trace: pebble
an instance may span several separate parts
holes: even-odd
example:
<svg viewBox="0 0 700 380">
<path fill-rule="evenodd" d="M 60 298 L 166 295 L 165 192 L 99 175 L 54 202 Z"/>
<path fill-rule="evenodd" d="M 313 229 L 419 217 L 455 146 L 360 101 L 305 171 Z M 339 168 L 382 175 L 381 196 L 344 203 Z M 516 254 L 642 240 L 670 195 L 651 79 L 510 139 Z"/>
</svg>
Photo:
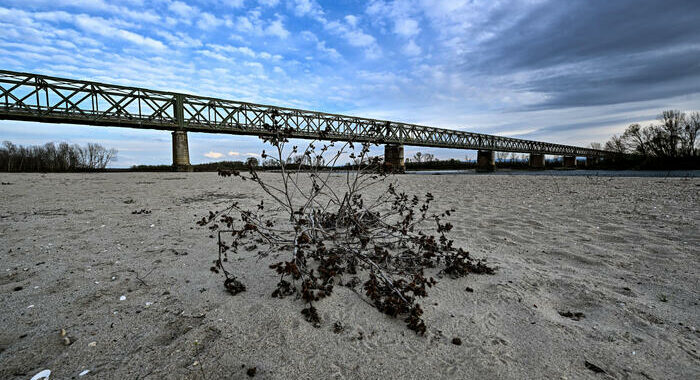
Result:
<svg viewBox="0 0 700 380">
<path fill-rule="evenodd" d="M 124 301 L 126 300 L 126 296 L 122 295 L 122 297 L 121 295 L 119 299 L 120 301 Z"/>
<path fill-rule="evenodd" d="M 88 346 L 91 347 L 95 347 L 97 344 L 97 342 L 95 341 L 88 343 Z"/>
<path fill-rule="evenodd" d="M 36 380 L 49 379 L 50 374 L 51 376 L 51 371 L 47 369 L 41 371 L 32 377 L 30 380 Z"/>
</svg>

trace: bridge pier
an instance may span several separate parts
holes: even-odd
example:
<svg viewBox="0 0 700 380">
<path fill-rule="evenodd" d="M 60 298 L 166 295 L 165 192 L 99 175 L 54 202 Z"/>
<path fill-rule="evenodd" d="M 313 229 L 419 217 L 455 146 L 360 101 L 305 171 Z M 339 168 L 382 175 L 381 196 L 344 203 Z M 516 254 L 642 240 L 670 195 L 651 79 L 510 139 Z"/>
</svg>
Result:
<svg viewBox="0 0 700 380">
<path fill-rule="evenodd" d="M 543 154 L 535 153 L 531 153 L 530 156 L 529 162 L 529 166 L 534 169 L 544 169 L 545 167 L 545 155 Z"/>
<path fill-rule="evenodd" d="M 599 163 L 599 157 L 597 156 L 587 156 L 586 159 L 586 167 L 590 168 L 591 167 L 597 166 Z"/>
<path fill-rule="evenodd" d="M 477 161 L 476 172 L 491 172 L 495 171 L 495 152 L 491 150 L 478 150 L 477 155 Z"/>
<path fill-rule="evenodd" d="M 576 156 L 563 156 L 563 167 L 566 168 L 570 168 L 572 169 L 576 167 Z"/>
<path fill-rule="evenodd" d="M 187 132 L 185 131 L 172 131 L 173 170 L 182 172 L 186 171 L 189 172 L 193 170 L 192 165 L 191 167 L 189 156 Z"/>
<path fill-rule="evenodd" d="M 386 170 L 391 172 L 398 173 L 405 173 L 404 149 L 403 145 L 385 145 L 384 163 Z"/>
</svg>

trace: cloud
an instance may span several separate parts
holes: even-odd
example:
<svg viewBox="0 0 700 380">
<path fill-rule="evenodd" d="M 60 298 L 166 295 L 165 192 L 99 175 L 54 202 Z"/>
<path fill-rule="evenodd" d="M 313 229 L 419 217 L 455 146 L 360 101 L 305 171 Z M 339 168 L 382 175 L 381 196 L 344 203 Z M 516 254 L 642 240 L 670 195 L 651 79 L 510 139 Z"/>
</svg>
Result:
<svg viewBox="0 0 700 380">
<path fill-rule="evenodd" d="M 113 26 L 116 25 L 122 24 L 122 22 L 113 20 L 107 20 L 103 18 L 90 16 L 82 14 L 74 17 L 75 25 L 85 31 L 106 37 L 123 39 L 132 43 L 146 47 L 159 50 L 165 49 L 165 46 L 162 42 L 149 37 L 143 36 L 134 32 Z"/>
<path fill-rule="evenodd" d="M 258 0 L 258 3 L 264 6 L 269 7 L 275 7 L 279 4 L 279 0 Z"/>
<path fill-rule="evenodd" d="M 511 79 L 510 85 L 517 89 L 537 92 L 547 95 L 540 107 L 583 106 L 647 100 L 695 93 L 700 85 L 700 71 L 697 65 L 700 60 L 700 45 L 695 28 L 700 18 L 700 3 L 693 1 L 674 0 L 646 3 L 642 6 L 634 0 L 621 0 L 607 3 L 573 2 L 552 4 L 548 2 L 520 7 L 521 13 L 513 22 L 505 22 L 503 14 L 496 12 L 487 15 L 475 28 L 484 27 L 487 33 L 479 33 L 482 41 L 472 46 L 465 42 L 460 42 L 463 52 L 460 68 L 463 72 Z M 493 29 L 487 25 L 499 25 Z"/>
<path fill-rule="evenodd" d="M 314 43 L 317 50 L 328 56 L 329 58 L 334 59 L 338 59 L 342 58 L 341 54 L 334 48 L 328 47 L 325 41 L 318 39 L 317 35 L 312 32 L 308 31 L 304 31 L 300 34 L 303 38 Z"/>
<path fill-rule="evenodd" d="M 215 28 L 224 24 L 226 22 L 222 19 L 220 19 L 209 13 L 204 12 L 200 14 L 200 18 L 197 22 L 197 26 L 201 29 L 205 30 L 209 30 Z"/>
<path fill-rule="evenodd" d="M 324 16 L 324 12 L 320 5 L 314 0 L 294 0 L 289 3 L 295 15 L 299 17 L 310 16 L 316 18 L 321 18 Z"/>
<path fill-rule="evenodd" d="M 168 10 L 174 13 L 178 16 L 184 19 L 189 19 L 195 15 L 199 14 L 200 10 L 195 6 L 191 6 L 181 1 L 172 1 L 168 6 Z"/>
<path fill-rule="evenodd" d="M 197 48 L 202 46 L 204 44 L 198 39 L 194 38 L 187 34 L 183 32 L 176 32 L 172 33 L 164 30 L 156 30 L 155 33 L 159 36 L 163 38 L 169 45 L 181 48 Z"/>
<path fill-rule="evenodd" d="M 230 151 L 228 153 L 229 156 L 240 156 L 241 154 L 240 152 Z"/>
<path fill-rule="evenodd" d="M 421 54 L 422 50 L 415 42 L 414 40 L 410 40 L 407 44 L 405 44 L 402 50 L 406 55 L 413 56 L 417 56 L 417 55 Z"/>
<path fill-rule="evenodd" d="M 256 10 L 248 12 L 245 16 L 239 16 L 235 25 L 236 30 L 243 33 L 252 34 L 258 36 L 275 36 L 285 40 L 288 37 L 290 33 L 285 27 L 281 16 L 277 15 L 275 20 L 263 20 L 259 11 Z"/>
<path fill-rule="evenodd" d="M 324 27 L 326 30 L 345 39 L 348 44 L 355 47 L 363 48 L 367 58 L 378 58 L 381 54 L 381 50 L 374 36 L 366 33 L 357 25 L 357 20 L 352 17 L 348 23 L 348 17 L 343 21 L 331 21 L 325 22 Z"/>
<path fill-rule="evenodd" d="M 205 157 L 213 159 L 217 159 L 223 157 L 224 155 L 223 153 L 211 151 L 209 152 L 204 154 Z"/>
<path fill-rule="evenodd" d="M 416 20 L 409 18 L 402 18 L 395 21 L 394 31 L 395 33 L 404 37 L 412 37 L 416 35 L 421 31 Z"/>
</svg>

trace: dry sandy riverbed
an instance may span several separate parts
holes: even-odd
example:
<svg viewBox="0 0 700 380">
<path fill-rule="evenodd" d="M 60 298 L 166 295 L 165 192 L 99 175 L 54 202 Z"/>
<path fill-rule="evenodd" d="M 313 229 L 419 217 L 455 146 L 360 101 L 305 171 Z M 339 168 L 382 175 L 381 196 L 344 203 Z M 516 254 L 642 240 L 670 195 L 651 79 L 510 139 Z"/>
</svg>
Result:
<svg viewBox="0 0 700 380">
<path fill-rule="evenodd" d="M 686 379 L 700 378 L 700 271 L 700 179 L 547 177 L 515 176 L 403 176 L 398 180 L 408 193 L 433 192 L 440 207 L 453 206 L 454 239 L 499 269 L 495 275 L 442 280 L 430 292 L 430 302 L 423 302 L 428 333 L 423 338 L 406 329 L 403 323 L 378 313 L 349 290 L 338 288 L 331 297 L 317 304 L 323 323 L 318 330 L 302 319 L 300 300 L 270 298 L 278 277 L 251 253 L 242 254 L 235 267 L 249 290 L 233 298 L 224 291 L 221 278 L 209 271 L 217 245 L 195 221 L 234 198 L 252 204 L 257 201 L 255 185 L 218 177 L 215 173 L 114 173 L 104 174 L 0 174 L 0 379 L 28 379 L 42 369 L 51 369 L 52 379 L 87 378 L 113 379 L 245 378 L 248 368 L 257 367 L 256 378 L 606 378 L 585 366 L 587 360 L 616 378 Z M 582 312 L 585 316 L 576 321 L 558 312 Z M 339 335 L 332 330 L 337 320 L 347 327 Z M 64 345 L 59 330 L 64 329 L 73 344 Z M 462 339 L 460 347 L 450 342 L 454 336 Z M 143 208 L 151 214 L 132 215 Z"/>
</svg>

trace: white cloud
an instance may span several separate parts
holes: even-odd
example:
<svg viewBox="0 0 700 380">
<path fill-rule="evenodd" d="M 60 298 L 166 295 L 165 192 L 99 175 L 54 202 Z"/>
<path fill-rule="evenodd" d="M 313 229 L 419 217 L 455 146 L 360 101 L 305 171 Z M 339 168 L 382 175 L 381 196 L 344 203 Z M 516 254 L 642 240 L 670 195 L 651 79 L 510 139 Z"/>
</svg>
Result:
<svg viewBox="0 0 700 380">
<path fill-rule="evenodd" d="M 285 28 L 281 19 L 278 19 L 269 24 L 265 29 L 266 34 L 272 35 L 284 39 L 289 36 L 289 32 Z"/>
<path fill-rule="evenodd" d="M 327 31 L 340 36 L 347 41 L 348 44 L 355 47 L 363 48 L 366 56 L 369 58 L 378 58 L 381 54 L 381 49 L 373 36 L 366 33 L 360 28 L 347 22 L 347 19 L 345 23 L 337 21 L 326 22 L 324 26 Z"/>
<path fill-rule="evenodd" d="M 268 60 L 278 61 L 284 58 L 280 55 L 276 54 L 274 55 L 267 52 L 257 52 L 248 47 L 244 46 L 237 47 L 237 46 L 214 44 L 208 44 L 207 47 L 211 49 L 220 54 L 238 54 L 243 55 L 254 58 Z"/>
<path fill-rule="evenodd" d="M 304 31 L 300 34 L 303 38 L 314 43 L 317 49 L 318 50 L 326 55 L 332 59 L 339 59 L 343 56 L 334 48 L 328 47 L 326 45 L 326 41 L 321 40 L 313 33 L 309 31 Z"/>
<path fill-rule="evenodd" d="M 159 36 L 166 40 L 169 45 L 181 48 L 197 48 L 203 46 L 202 42 L 198 39 L 193 38 L 186 33 L 180 32 L 171 33 L 167 31 L 163 30 L 156 30 L 155 33 Z"/>
<path fill-rule="evenodd" d="M 421 54 L 422 50 L 415 42 L 414 40 L 410 40 L 402 49 L 403 53 L 409 56 L 416 56 L 420 54 Z"/>
<path fill-rule="evenodd" d="M 230 151 L 228 153 L 229 156 L 240 156 L 241 154 L 240 152 Z"/>
<path fill-rule="evenodd" d="M 225 155 L 219 152 L 210 151 L 210 152 L 204 154 L 205 157 L 215 159 L 221 158 Z"/>
<path fill-rule="evenodd" d="M 74 17 L 75 25 L 85 31 L 107 37 L 117 37 L 135 44 L 154 49 L 159 50 L 165 49 L 165 45 L 160 41 L 123 29 L 113 26 L 115 24 L 121 24 L 121 21 L 108 20 L 98 17 L 93 17 L 82 14 Z"/>
<path fill-rule="evenodd" d="M 179 1 L 174 1 L 168 5 L 168 9 L 179 16 L 184 19 L 189 19 L 196 15 L 200 12 L 198 8 L 189 5 L 183 2 Z"/>
<path fill-rule="evenodd" d="M 209 30 L 215 28 L 224 24 L 226 22 L 222 19 L 220 19 L 209 13 L 203 12 L 200 17 L 197 23 L 197 27 L 204 30 Z"/>
<path fill-rule="evenodd" d="M 269 7 L 275 7 L 279 4 L 279 0 L 258 0 L 258 3 L 264 6 Z"/>
<path fill-rule="evenodd" d="M 281 16 L 277 15 L 275 20 L 262 20 L 260 17 L 261 15 L 259 11 L 250 11 L 244 16 L 239 16 L 235 25 L 236 30 L 240 32 L 261 36 L 275 36 L 285 40 L 290 34 L 288 30 L 285 27 Z"/>
<path fill-rule="evenodd" d="M 395 21 L 394 28 L 395 33 L 404 37 L 412 37 L 416 35 L 420 32 L 420 28 L 417 21 L 413 19 L 409 18 L 402 18 Z"/>
<path fill-rule="evenodd" d="M 296 16 L 300 17 L 304 16 L 308 16 L 316 18 L 323 18 L 324 13 L 320 5 L 314 0 L 293 0 L 290 4 Z"/>
</svg>

